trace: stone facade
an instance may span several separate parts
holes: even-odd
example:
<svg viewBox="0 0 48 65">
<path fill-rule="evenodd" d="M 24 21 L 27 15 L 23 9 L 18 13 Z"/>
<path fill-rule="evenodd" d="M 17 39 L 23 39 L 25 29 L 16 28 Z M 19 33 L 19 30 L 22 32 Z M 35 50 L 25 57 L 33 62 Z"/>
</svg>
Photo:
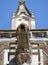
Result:
<svg viewBox="0 0 48 65">
<path fill-rule="evenodd" d="M 19 2 L 19 6 L 16 12 L 14 14 L 13 12 L 12 19 L 12 23 L 11 30 L 0 30 L 0 39 L 1 37 L 0 42 L 0 65 L 9 65 L 5 63 L 4 64 L 4 59 L 8 59 L 6 60 L 8 61 L 14 57 L 15 55 L 16 50 L 17 46 L 18 43 L 18 48 L 25 48 L 30 49 L 31 55 L 32 53 L 31 59 L 32 57 L 32 64 L 37 65 L 48 65 L 48 29 L 36 29 L 35 26 L 35 20 L 34 13 L 30 13 L 25 5 L 25 2 Z M 5 52 L 8 54 L 5 58 L 4 52 L 4 49 L 9 49 L 9 52 Z M 3 40 L 3 36 L 4 38 L 8 37 L 9 38 L 11 42 L 9 42 L 9 39 L 7 43 L 7 39 Z M 37 59 L 38 60 L 35 60 L 35 56 Z M 12 40 L 10 39 L 13 38 Z M 17 37 L 17 41 L 16 39 Z M 14 40 L 14 44 L 13 42 Z"/>
<path fill-rule="evenodd" d="M 8 49 L 9 47 L 9 43 L 0 43 L 0 65 L 3 65 L 4 61 L 4 49 Z"/>
</svg>

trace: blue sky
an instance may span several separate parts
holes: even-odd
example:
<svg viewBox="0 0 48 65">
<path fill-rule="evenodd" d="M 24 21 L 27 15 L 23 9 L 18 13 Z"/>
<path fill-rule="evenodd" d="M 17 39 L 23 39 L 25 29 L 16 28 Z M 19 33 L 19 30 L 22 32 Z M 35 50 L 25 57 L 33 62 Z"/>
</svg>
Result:
<svg viewBox="0 0 48 65">
<path fill-rule="evenodd" d="M 26 5 L 28 9 L 29 10 L 31 11 L 29 12 L 34 12 L 36 24 L 36 28 L 48 28 L 48 0 L 26 0 Z M 12 12 L 16 12 L 18 5 L 18 0 L 0 0 L 0 30 L 3 29 L 11 29 L 11 22 L 12 20 L 11 21 L 12 16 Z"/>
</svg>

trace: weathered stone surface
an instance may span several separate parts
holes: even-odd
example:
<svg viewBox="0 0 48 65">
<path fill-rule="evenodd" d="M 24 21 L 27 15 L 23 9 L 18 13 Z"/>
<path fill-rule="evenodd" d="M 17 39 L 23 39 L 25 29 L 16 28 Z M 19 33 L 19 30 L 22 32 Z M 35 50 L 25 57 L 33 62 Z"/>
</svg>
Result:
<svg viewBox="0 0 48 65">
<path fill-rule="evenodd" d="M 3 62 L 4 57 L 4 53 L 3 50 L 9 48 L 9 44 L 6 43 L 2 44 L 4 43 L 0 43 L 0 65 L 3 65 L 4 60 Z"/>
</svg>

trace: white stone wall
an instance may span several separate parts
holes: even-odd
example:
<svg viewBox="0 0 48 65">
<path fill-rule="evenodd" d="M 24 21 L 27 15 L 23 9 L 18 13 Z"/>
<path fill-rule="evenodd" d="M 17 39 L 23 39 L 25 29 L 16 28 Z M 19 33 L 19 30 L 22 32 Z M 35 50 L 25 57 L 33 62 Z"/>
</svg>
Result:
<svg viewBox="0 0 48 65">
<path fill-rule="evenodd" d="M 40 50 L 40 62 L 39 63 L 38 61 L 38 55 L 32 55 L 31 57 L 31 61 L 32 59 L 31 65 L 39 65 L 37 64 L 40 63 L 40 65 L 43 65 L 43 53 L 41 48 Z"/>
<path fill-rule="evenodd" d="M 11 29 L 16 30 L 20 24 L 23 24 L 30 29 L 35 29 L 35 19 L 28 17 L 25 15 L 23 14 L 21 14 L 17 17 L 13 17 L 12 20 L 12 25 Z M 24 20 L 23 18 L 24 16 Z M 13 14 L 13 16 L 14 16 L 14 15 Z"/>
<path fill-rule="evenodd" d="M 3 65 L 7 65 L 9 63 L 8 59 L 8 55 L 9 49 L 5 49 L 3 50 L 4 52 L 4 59 L 3 57 L 4 60 Z"/>
<path fill-rule="evenodd" d="M 35 29 L 36 28 L 35 25 L 35 20 L 32 20 L 32 18 L 29 24 L 30 24 L 29 27 L 30 25 L 30 29 Z"/>
<path fill-rule="evenodd" d="M 30 23 L 30 29 L 35 29 L 36 27 L 35 18 L 34 13 L 31 13 L 32 15 L 30 19 L 29 25 Z"/>
<path fill-rule="evenodd" d="M 38 65 L 38 55 L 32 55 L 32 61 L 31 65 Z"/>
<path fill-rule="evenodd" d="M 11 29 L 16 30 L 18 27 L 19 26 L 22 24 L 23 24 L 27 27 L 29 27 L 29 21 L 22 18 L 23 16 L 26 17 L 24 14 L 21 14 L 20 16 L 12 19 L 12 25 Z"/>
</svg>

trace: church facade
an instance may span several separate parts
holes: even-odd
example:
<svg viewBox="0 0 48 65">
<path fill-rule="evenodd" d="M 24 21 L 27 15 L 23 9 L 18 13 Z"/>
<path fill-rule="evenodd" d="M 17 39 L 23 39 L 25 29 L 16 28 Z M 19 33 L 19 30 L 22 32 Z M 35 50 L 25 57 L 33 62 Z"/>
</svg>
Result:
<svg viewBox="0 0 48 65">
<path fill-rule="evenodd" d="M 19 7 L 18 5 L 17 11 L 12 14 L 12 23 L 11 30 L 0 30 L 0 65 L 9 65 L 9 61 L 16 56 L 15 55 L 15 54 L 17 47 L 20 48 L 26 48 L 30 50 L 31 54 L 31 64 L 29 65 L 48 65 L 48 29 L 36 29 L 35 18 L 34 13 L 30 13 L 30 12 L 27 8 L 25 4 L 25 1 L 21 1 L 20 3 L 19 1 Z M 19 33 L 22 33 L 22 30 L 25 31 L 25 34 L 21 34 Z M 26 34 L 27 32 L 27 36 Z M 19 37 L 18 35 L 19 34 Z"/>
</svg>

